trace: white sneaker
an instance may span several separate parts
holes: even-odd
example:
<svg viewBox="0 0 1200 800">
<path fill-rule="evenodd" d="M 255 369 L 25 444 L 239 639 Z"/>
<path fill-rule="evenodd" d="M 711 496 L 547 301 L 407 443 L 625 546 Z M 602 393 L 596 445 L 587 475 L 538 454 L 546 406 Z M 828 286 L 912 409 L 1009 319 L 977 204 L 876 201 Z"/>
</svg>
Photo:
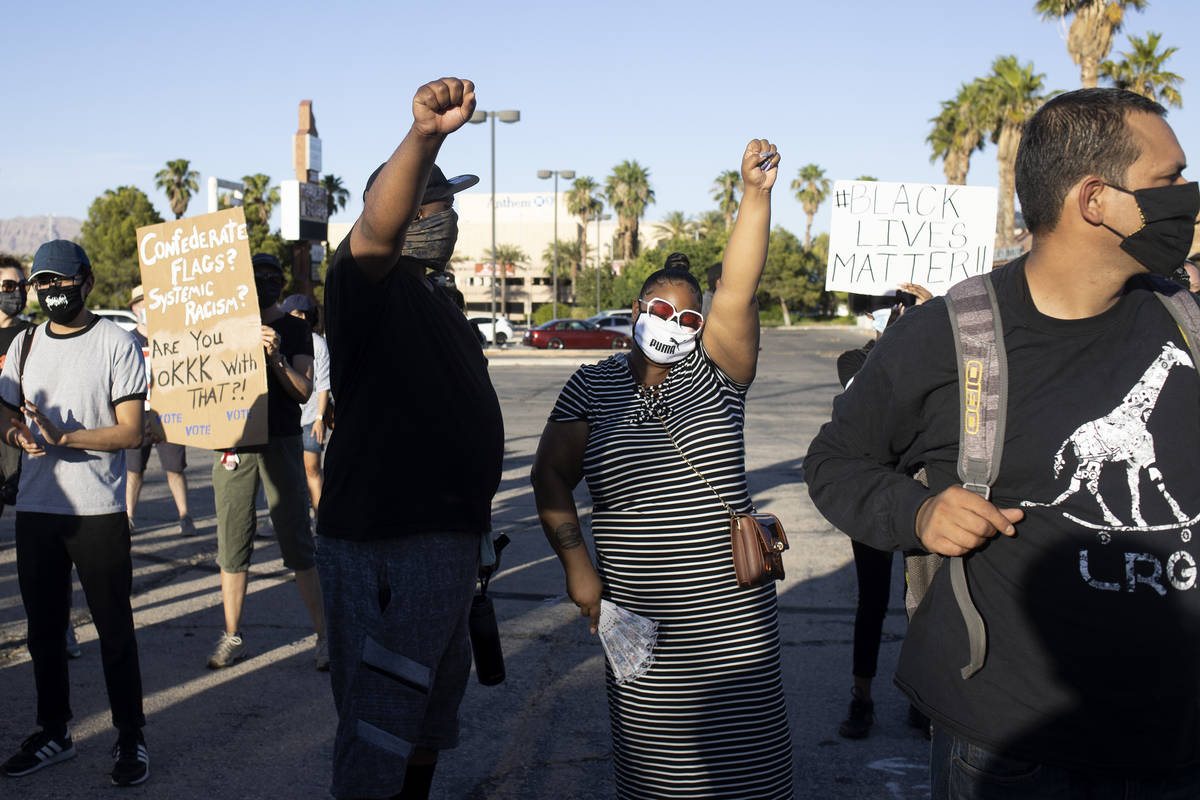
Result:
<svg viewBox="0 0 1200 800">
<path fill-rule="evenodd" d="M 222 631 L 221 637 L 207 663 L 208 669 L 218 669 L 230 666 L 246 656 L 246 647 L 240 634 L 230 634 Z"/>
</svg>

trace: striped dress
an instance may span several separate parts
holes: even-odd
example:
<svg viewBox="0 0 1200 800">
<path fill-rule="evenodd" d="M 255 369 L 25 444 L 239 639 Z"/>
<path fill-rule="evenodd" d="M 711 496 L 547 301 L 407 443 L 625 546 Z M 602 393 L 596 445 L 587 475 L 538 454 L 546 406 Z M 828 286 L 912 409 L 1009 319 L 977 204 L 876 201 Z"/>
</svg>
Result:
<svg viewBox="0 0 1200 800">
<path fill-rule="evenodd" d="M 589 431 L 583 466 L 593 504 L 592 530 L 605 598 L 660 623 L 653 665 L 643 677 L 619 686 L 608 671 L 607 686 L 618 798 L 710 798 L 760 800 L 792 797 L 791 746 L 782 686 L 775 585 L 749 589 L 738 588 L 732 562 L 728 514 L 710 488 L 686 465 L 655 414 L 660 414 L 686 456 L 739 512 L 750 507 L 744 472 L 744 406 L 747 387 L 724 374 L 700 347 L 672 368 L 656 393 L 639 390 L 624 353 L 579 369 L 564 386 L 550 419 L 557 422 L 588 421 Z"/>
</svg>

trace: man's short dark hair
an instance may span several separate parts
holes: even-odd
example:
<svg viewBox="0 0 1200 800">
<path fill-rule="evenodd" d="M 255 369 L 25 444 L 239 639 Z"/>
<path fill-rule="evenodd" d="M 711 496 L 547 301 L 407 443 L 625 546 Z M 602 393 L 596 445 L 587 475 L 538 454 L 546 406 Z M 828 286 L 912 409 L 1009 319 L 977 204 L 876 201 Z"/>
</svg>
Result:
<svg viewBox="0 0 1200 800">
<path fill-rule="evenodd" d="M 0 269 L 12 268 L 24 273 L 24 267 L 21 261 L 13 255 L 0 253 Z"/>
<path fill-rule="evenodd" d="M 684 253 L 674 252 L 667 257 L 664 267 L 651 274 L 644 282 L 639 293 L 639 298 L 644 296 L 653 288 L 662 283 L 677 284 L 682 283 L 688 285 L 694 292 L 697 299 L 701 299 L 704 295 L 698 281 L 690 271 L 690 261 Z"/>
<path fill-rule="evenodd" d="M 1025 125 L 1015 164 L 1015 187 L 1027 227 L 1033 234 L 1052 231 L 1058 223 L 1067 194 L 1073 186 L 1088 175 L 1097 175 L 1111 183 L 1123 186 L 1127 170 L 1142 155 L 1127 127 L 1127 117 L 1132 111 L 1166 116 L 1166 111 L 1159 103 L 1128 91 L 1111 88 L 1091 88 L 1065 93 L 1046 102 Z"/>
<path fill-rule="evenodd" d="M 716 288 L 716 284 L 722 276 L 723 262 L 717 262 L 709 266 L 706 272 L 707 283 L 709 290 L 715 292 Z"/>
</svg>

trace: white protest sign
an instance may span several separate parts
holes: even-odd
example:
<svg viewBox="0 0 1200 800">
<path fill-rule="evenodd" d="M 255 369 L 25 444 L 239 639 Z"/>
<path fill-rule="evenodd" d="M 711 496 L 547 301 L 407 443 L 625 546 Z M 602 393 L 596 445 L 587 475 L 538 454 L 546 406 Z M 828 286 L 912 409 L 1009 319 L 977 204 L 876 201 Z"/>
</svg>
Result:
<svg viewBox="0 0 1200 800">
<path fill-rule="evenodd" d="M 151 382 L 150 406 L 169 442 L 218 450 L 267 442 L 267 395 L 265 355 L 260 332 L 261 322 L 243 211 L 240 207 L 136 229 L 149 341 Z"/>
<path fill-rule="evenodd" d="M 834 186 L 829 255 L 826 276 L 826 290 L 880 295 L 905 281 L 921 285 L 937 295 L 968 276 L 990 271 L 993 262 L 998 190 L 992 187 L 865 181 L 837 181 Z"/>
</svg>

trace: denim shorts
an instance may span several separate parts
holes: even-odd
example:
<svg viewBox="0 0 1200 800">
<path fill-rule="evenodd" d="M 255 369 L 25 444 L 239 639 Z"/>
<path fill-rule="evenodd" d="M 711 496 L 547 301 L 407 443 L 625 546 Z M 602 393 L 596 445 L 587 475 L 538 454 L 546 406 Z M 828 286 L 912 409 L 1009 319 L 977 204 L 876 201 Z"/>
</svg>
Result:
<svg viewBox="0 0 1200 800">
<path fill-rule="evenodd" d="M 480 559 L 480 533 L 426 533 L 373 541 L 356 541 L 319 537 L 316 559 L 323 597 L 331 668 L 331 684 L 339 721 L 334 745 L 332 791 L 334 797 L 390 797 L 400 792 L 410 752 L 416 747 L 437 750 L 453 748 L 458 742 L 458 712 L 472 664 L 467 621 Z"/>
<path fill-rule="evenodd" d="M 318 443 L 314 434 L 313 429 L 316 422 L 302 426 L 302 430 L 301 439 L 304 452 L 318 454 L 323 452 L 324 446 L 322 443 Z M 328 431 L 326 431 L 326 438 L 328 435 Z"/>
</svg>

